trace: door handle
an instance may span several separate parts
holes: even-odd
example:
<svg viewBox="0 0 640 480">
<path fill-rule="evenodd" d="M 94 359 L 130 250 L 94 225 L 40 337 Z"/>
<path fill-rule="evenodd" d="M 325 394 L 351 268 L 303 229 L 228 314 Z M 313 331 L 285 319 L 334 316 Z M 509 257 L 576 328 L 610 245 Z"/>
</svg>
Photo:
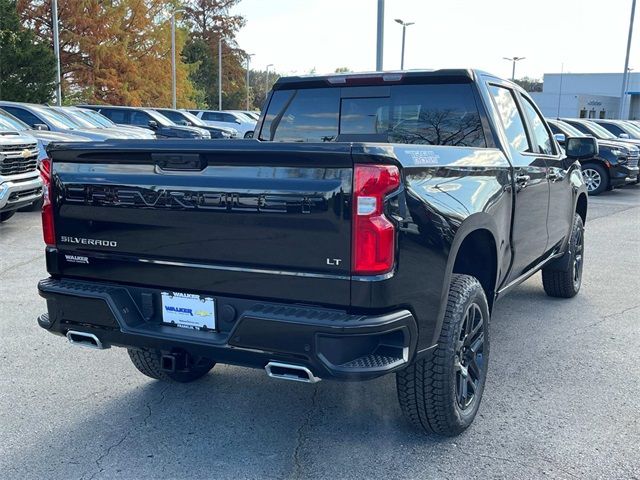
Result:
<svg viewBox="0 0 640 480">
<path fill-rule="evenodd" d="M 525 188 L 528 184 L 531 179 L 532 178 L 528 175 L 519 174 L 515 176 L 515 181 L 519 188 Z"/>
</svg>

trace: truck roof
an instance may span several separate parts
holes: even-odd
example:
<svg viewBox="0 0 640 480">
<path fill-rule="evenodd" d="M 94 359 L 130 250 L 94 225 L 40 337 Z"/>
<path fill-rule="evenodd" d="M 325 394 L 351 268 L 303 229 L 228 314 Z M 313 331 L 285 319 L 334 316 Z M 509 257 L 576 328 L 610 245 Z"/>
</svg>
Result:
<svg viewBox="0 0 640 480">
<path fill-rule="evenodd" d="M 474 82 L 478 72 L 471 69 L 441 69 L 437 70 L 415 70 L 393 71 L 379 71 L 317 75 L 288 76 L 278 78 L 272 89 L 306 88 L 317 87 L 355 85 L 372 85 L 426 83 L 439 83 L 443 82 L 466 83 Z"/>
</svg>

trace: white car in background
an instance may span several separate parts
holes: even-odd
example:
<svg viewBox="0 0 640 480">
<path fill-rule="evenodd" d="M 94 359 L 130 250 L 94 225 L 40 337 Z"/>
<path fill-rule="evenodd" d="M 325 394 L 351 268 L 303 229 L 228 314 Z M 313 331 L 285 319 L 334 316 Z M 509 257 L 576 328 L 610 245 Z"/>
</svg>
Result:
<svg viewBox="0 0 640 480">
<path fill-rule="evenodd" d="M 233 128 L 237 130 L 240 138 L 252 138 L 257 122 L 241 113 L 226 111 L 196 110 L 188 110 L 210 126 L 218 127 Z"/>
<path fill-rule="evenodd" d="M 247 117 L 252 120 L 258 121 L 259 120 L 260 112 L 245 110 L 224 110 L 225 112 L 238 113 L 243 115 Z"/>
</svg>

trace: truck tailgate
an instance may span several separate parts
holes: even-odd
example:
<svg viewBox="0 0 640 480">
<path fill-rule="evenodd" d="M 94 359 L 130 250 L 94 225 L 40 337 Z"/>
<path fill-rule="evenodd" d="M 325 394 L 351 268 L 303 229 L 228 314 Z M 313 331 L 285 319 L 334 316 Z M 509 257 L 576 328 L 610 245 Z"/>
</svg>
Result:
<svg viewBox="0 0 640 480">
<path fill-rule="evenodd" d="M 351 219 L 352 163 L 349 144 L 267 144 L 254 141 L 180 141 L 176 142 L 129 141 L 76 145 L 51 149 L 56 245 L 49 268 L 67 276 L 96 279 L 193 291 L 348 305 L 351 246 Z"/>
</svg>

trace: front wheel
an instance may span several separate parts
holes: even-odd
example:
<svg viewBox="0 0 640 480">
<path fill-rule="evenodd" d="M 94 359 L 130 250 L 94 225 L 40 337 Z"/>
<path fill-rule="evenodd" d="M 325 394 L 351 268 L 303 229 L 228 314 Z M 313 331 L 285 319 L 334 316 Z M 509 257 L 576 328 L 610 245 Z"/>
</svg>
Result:
<svg viewBox="0 0 640 480">
<path fill-rule="evenodd" d="M 589 195 L 594 196 L 598 195 L 609 188 L 609 181 L 607 172 L 601 165 L 593 164 L 587 164 L 582 167 L 582 172 Z"/>
<path fill-rule="evenodd" d="M 447 436 L 457 435 L 471 425 L 478 411 L 486 380 L 489 355 L 489 309 L 484 290 L 476 278 L 466 275 L 454 274 L 450 285 L 447 306 L 437 347 L 429 357 L 415 362 L 396 374 L 397 393 L 402 411 L 413 424 L 426 433 L 434 433 Z"/>
<path fill-rule="evenodd" d="M 584 260 L 584 225 L 581 217 L 575 213 L 571 236 L 565 255 L 557 261 L 542 269 L 542 274 L 543 286 L 546 294 L 553 297 L 568 298 L 574 297 L 579 291 L 581 286 Z"/>
<path fill-rule="evenodd" d="M 0 223 L 5 221 L 9 219 L 15 215 L 16 211 L 14 210 L 11 211 L 3 212 L 0 213 Z"/>
</svg>

